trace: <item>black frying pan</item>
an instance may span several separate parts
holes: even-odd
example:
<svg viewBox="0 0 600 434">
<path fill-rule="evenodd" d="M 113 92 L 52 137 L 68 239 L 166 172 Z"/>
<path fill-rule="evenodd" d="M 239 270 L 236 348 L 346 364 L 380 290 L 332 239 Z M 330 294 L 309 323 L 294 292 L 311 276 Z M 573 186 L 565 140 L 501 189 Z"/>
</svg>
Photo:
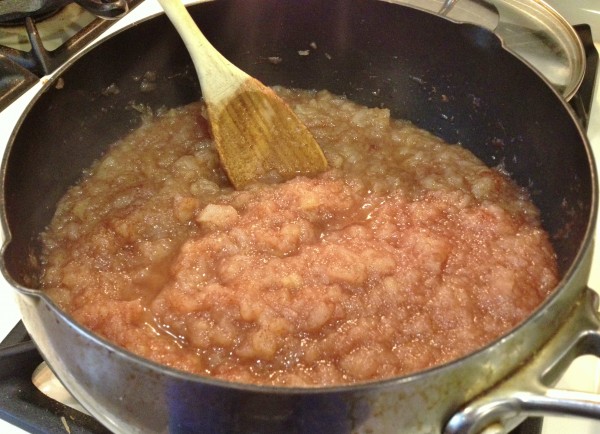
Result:
<svg viewBox="0 0 600 434">
<path fill-rule="evenodd" d="M 11 235 L 4 252 L 4 275 L 18 289 L 25 325 L 57 374 L 92 413 L 113 430 L 159 432 L 175 426 L 213 431 L 247 431 L 258 427 L 267 432 L 341 432 L 374 426 L 384 430 L 438 432 L 454 409 L 497 382 L 527 359 L 560 328 L 574 301 L 583 291 L 587 281 L 591 240 L 596 214 L 596 178 L 590 149 L 582 129 L 566 103 L 535 72 L 502 48 L 500 41 L 490 32 L 472 25 L 457 24 L 424 12 L 377 0 L 216 0 L 194 6 L 190 11 L 206 35 L 227 58 L 265 83 L 311 89 L 327 89 L 365 105 L 388 107 L 394 117 L 407 119 L 450 142 L 464 145 L 490 166 L 501 165 L 522 186 L 527 188 L 538 207 L 556 250 L 563 281 L 550 299 L 523 325 L 499 341 L 464 359 L 414 376 L 367 385 L 331 389 L 293 390 L 237 385 L 187 375 L 141 360 L 84 331 L 37 290 L 37 262 L 30 259 L 38 253 L 37 236 L 50 221 L 57 201 L 91 163 L 113 142 L 140 124 L 140 105 L 154 109 L 183 105 L 200 98 L 196 75 L 184 46 L 164 15 L 123 31 L 68 64 L 60 74 L 60 81 L 50 82 L 24 116 L 11 141 L 3 166 L 4 227 Z M 309 49 L 309 55 L 301 56 L 297 51 Z M 424 402 L 426 410 L 415 411 Z"/>
</svg>

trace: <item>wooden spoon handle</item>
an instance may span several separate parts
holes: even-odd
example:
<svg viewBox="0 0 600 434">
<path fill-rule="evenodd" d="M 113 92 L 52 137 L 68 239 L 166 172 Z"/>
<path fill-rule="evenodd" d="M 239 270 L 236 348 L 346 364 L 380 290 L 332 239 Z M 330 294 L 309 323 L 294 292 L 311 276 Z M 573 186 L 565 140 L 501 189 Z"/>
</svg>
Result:
<svg viewBox="0 0 600 434">
<path fill-rule="evenodd" d="M 190 54 L 198 74 L 216 148 L 228 177 L 236 188 L 242 188 L 256 181 L 290 179 L 298 175 L 314 175 L 327 169 L 327 161 L 321 149 L 310 132 L 286 103 L 270 89 L 232 64 L 215 49 L 201 32 L 183 4 L 181 0 L 158 0 L 182 38 Z"/>
<path fill-rule="evenodd" d="M 217 51 L 200 30 L 187 10 L 181 0 L 158 0 L 167 15 L 182 38 L 194 64 L 201 86 L 204 100 L 211 105 L 229 99 L 250 76 L 235 66 Z"/>
</svg>

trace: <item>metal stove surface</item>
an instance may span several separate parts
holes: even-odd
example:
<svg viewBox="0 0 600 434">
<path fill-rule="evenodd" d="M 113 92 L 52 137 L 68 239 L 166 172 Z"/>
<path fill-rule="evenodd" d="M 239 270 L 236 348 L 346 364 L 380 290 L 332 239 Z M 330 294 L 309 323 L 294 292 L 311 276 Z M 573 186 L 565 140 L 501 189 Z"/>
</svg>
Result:
<svg viewBox="0 0 600 434">
<path fill-rule="evenodd" d="M 38 29 L 43 40 L 46 48 L 51 51 L 56 49 L 67 39 L 74 35 L 86 25 L 93 21 L 96 17 L 91 13 L 79 6 L 75 2 L 67 5 L 50 18 L 52 19 L 41 20 L 38 24 Z M 23 51 L 29 51 L 31 45 L 24 31 L 24 25 L 4 26 L 0 32 L 0 45 L 11 47 Z"/>
<path fill-rule="evenodd" d="M 596 48 L 600 53 L 600 3 L 596 0 L 547 0 L 546 2 L 554 8 L 572 24 L 586 23 L 591 26 Z M 600 361 L 592 356 L 585 356 L 576 360 L 557 386 L 568 389 L 600 393 Z M 0 154 L 3 153 L 13 128 L 18 122 L 21 113 L 41 86 L 41 81 L 24 94 L 6 109 L 0 112 Z M 600 421 L 552 417 L 544 419 L 542 434 L 564 434 L 568 433 L 587 434 L 600 433 Z M 0 342 L 4 339 L 20 320 L 20 315 L 14 300 L 14 292 L 3 279 L 0 279 Z M 146 17 L 161 13 L 160 5 L 154 0 L 146 0 L 108 30 L 102 37 L 106 36 Z M 588 130 L 588 136 L 595 154 L 600 157 L 600 74 L 597 74 L 597 84 L 592 104 Z M 589 285 L 593 289 L 600 290 L 600 246 L 595 246 L 594 259 Z M 0 419 L 0 433 L 9 434 L 23 434 L 25 431 Z M 64 432 L 69 432 L 68 418 L 64 420 Z M 185 3 L 196 3 L 192 0 L 184 0 Z M 0 232 L 0 242 L 4 236 Z"/>
</svg>

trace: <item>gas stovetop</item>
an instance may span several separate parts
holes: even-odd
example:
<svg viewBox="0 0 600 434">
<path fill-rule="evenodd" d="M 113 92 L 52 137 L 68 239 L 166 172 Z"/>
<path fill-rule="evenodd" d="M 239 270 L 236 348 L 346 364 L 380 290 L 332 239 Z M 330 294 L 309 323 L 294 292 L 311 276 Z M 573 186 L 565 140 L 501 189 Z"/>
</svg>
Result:
<svg viewBox="0 0 600 434">
<path fill-rule="evenodd" d="M 0 335 L 1 347 L 12 349 L 3 351 L 12 353 L 10 359 L 0 359 L 0 433 L 13 434 L 26 432 L 89 433 L 101 433 L 108 432 L 100 424 L 80 410 L 77 403 L 69 402 L 74 408 L 64 405 L 44 396 L 35 388 L 31 388 L 31 377 L 42 360 L 19 323 L 20 315 L 13 298 L 13 292 L 4 281 L 0 278 Z M 38 78 L 50 74 L 55 67 L 67 58 L 58 44 L 45 53 L 42 49 L 36 56 L 46 57 L 50 66 L 43 66 L 37 76 L 24 72 L 26 83 L 18 89 L 18 94 L 13 94 L 6 106 L 0 105 L 0 152 L 2 152 L 21 113 L 42 85 Z M 600 50 L 600 7 L 595 0 L 548 0 L 547 3 L 554 7 L 572 25 L 584 23 L 590 25 L 596 48 Z M 600 393 L 600 363 L 590 355 L 576 360 L 558 385 L 564 388 Z M 104 37 L 145 18 L 162 12 L 155 0 L 146 0 L 113 25 L 105 22 L 97 22 L 91 26 L 91 38 L 76 49 L 82 49 L 93 40 Z M 544 418 L 542 434 L 560 434 L 569 433 L 590 434 L 600 432 L 600 422 L 576 419 Z M 596 154 L 600 156 L 600 92 L 590 93 L 590 100 L 584 110 L 588 128 L 588 136 Z M 589 285 L 594 289 L 600 289 L 600 255 L 596 252 Z M 521 433 L 540 432 L 541 419 L 531 419 L 521 427 Z M 8 79 L 6 71 L 0 65 L 0 92 Z M 0 28 L 0 46 L 8 33 Z M 80 26 L 89 26 L 90 18 L 88 14 L 82 14 L 88 22 Z M 8 39 L 20 39 L 11 32 Z M 29 62 L 31 54 L 26 54 L 25 63 Z M 7 52 L 0 51 L 0 61 Z M 24 418 L 32 418 L 32 422 L 25 422 Z M 15 54 L 12 47 L 7 54 Z M 415 4 L 420 1 L 404 1 Z M 442 0 L 433 0 L 440 4 Z"/>
</svg>

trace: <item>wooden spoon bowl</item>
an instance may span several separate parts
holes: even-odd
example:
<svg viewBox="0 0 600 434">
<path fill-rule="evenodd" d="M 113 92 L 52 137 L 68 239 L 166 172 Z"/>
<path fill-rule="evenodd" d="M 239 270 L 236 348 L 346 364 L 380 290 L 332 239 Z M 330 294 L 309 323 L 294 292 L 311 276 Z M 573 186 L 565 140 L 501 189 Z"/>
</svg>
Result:
<svg viewBox="0 0 600 434">
<path fill-rule="evenodd" d="M 158 0 L 182 38 L 190 54 L 200 81 L 203 97 L 206 104 L 213 137 L 224 169 L 235 188 L 241 189 L 257 181 L 283 181 L 299 175 L 314 175 L 327 169 L 327 162 L 322 150 L 310 132 L 286 103 L 271 89 L 238 68 L 221 55 L 204 36 L 180 0 Z"/>
</svg>

